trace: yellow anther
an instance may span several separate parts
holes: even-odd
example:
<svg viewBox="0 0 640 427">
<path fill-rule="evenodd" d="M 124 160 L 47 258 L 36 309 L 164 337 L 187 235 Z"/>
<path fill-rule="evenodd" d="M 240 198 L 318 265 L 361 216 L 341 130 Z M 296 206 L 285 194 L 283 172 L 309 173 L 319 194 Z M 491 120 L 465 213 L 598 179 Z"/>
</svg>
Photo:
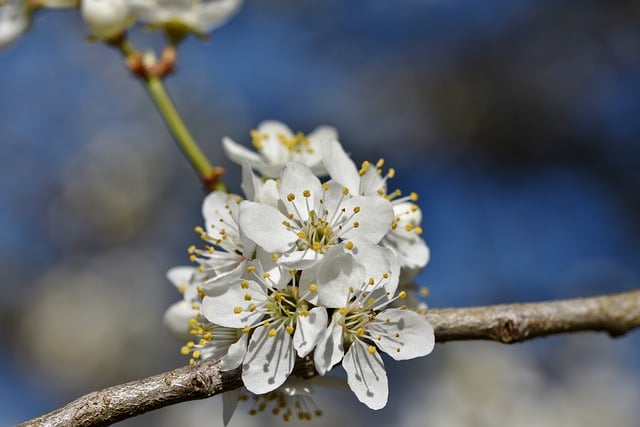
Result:
<svg viewBox="0 0 640 427">
<path fill-rule="evenodd" d="M 189 361 L 189 365 L 194 365 L 195 363 L 195 361 L 192 357 Z"/>
<path fill-rule="evenodd" d="M 372 298 L 371 298 L 367 301 L 367 305 L 369 306 L 373 306 L 375 304 L 375 300 Z"/>
<path fill-rule="evenodd" d="M 189 257 L 190 262 L 196 262 L 197 258 L 195 254 L 191 254 Z"/>
<path fill-rule="evenodd" d="M 249 309 L 250 312 L 254 312 L 257 308 L 257 307 L 255 304 L 251 304 L 248 309 Z"/>
<path fill-rule="evenodd" d="M 326 183 L 324 183 L 323 182 L 322 187 L 324 191 L 328 191 L 329 189 L 329 185 Z"/>
<path fill-rule="evenodd" d="M 189 254 L 191 254 L 195 252 L 196 248 L 196 246 L 194 245 L 190 245 L 192 246 L 189 246 L 187 250 Z"/>
<path fill-rule="evenodd" d="M 345 245 L 345 246 L 348 250 L 352 250 L 354 247 L 354 243 L 350 241 L 348 241 Z"/>
<path fill-rule="evenodd" d="M 247 327 L 242 328 L 242 332 L 245 333 L 245 334 L 250 332 L 251 331 L 251 327 L 247 326 Z"/>
<path fill-rule="evenodd" d="M 370 285 L 374 285 L 375 282 L 373 278 L 372 277 L 368 279 L 368 284 Z"/>
<path fill-rule="evenodd" d="M 307 317 L 308 316 L 308 312 L 307 310 L 303 310 L 299 312 L 299 315 L 303 317 Z"/>
<path fill-rule="evenodd" d="M 402 350 L 398 347 L 396 350 L 398 353 Z"/>
<path fill-rule="evenodd" d="M 374 354 L 376 351 L 376 347 L 372 345 L 368 347 L 368 351 L 370 354 Z"/>
<path fill-rule="evenodd" d="M 420 289 L 420 294 L 424 297 L 425 297 L 429 296 L 430 293 L 428 289 L 424 287 L 423 287 L 421 288 Z"/>
<path fill-rule="evenodd" d="M 389 178 L 393 178 L 395 175 L 395 170 L 394 168 L 390 168 L 387 175 L 388 175 Z"/>
<path fill-rule="evenodd" d="M 200 350 L 195 350 L 192 355 L 196 359 L 200 357 L 201 353 L 200 354 Z"/>
<path fill-rule="evenodd" d="M 358 228 L 360 224 L 359 223 L 358 221 L 354 221 L 353 223 L 353 227 L 356 228 Z"/>
<path fill-rule="evenodd" d="M 194 231 L 197 233 L 201 234 L 205 232 L 204 231 L 202 227 L 200 226 L 196 226 L 195 228 L 194 226 Z"/>
<path fill-rule="evenodd" d="M 399 339 L 400 335 L 399 333 L 395 333 L 394 335 L 397 339 L 398 337 Z"/>
<path fill-rule="evenodd" d="M 270 276 L 270 273 L 266 272 L 264 273 L 263 273 L 262 277 L 266 279 L 270 278 L 271 274 Z"/>
<path fill-rule="evenodd" d="M 242 289 L 248 289 L 249 287 L 249 282 L 245 280 L 242 280 L 240 284 Z"/>
<path fill-rule="evenodd" d="M 356 332 L 356 335 L 359 337 L 363 336 L 365 332 L 364 328 L 358 328 Z"/>
<path fill-rule="evenodd" d="M 391 318 L 387 317 L 386 319 L 385 317 L 385 323 L 389 323 L 391 322 Z"/>
<path fill-rule="evenodd" d="M 378 168 L 379 168 L 383 166 L 384 164 L 384 160 L 385 159 L 381 158 L 377 161 L 376 166 Z"/>
<path fill-rule="evenodd" d="M 357 206 L 353 208 L 353 212 L 355 213 L 359 213 L 361 209 L 359 206 Z"/>
<path fill-rule="evenodd" d="M 251 273 L 255 270 L 255 266 L 251 265 L 246 268 L 247 273 Z"/>
<path fill-rule="evenodd" d="M 395 230 L 396 229 L 398 224 L 396 223 L 398 222 L 392 222 L 391 227 L 392 230 Z"/>
<path fill-rule="evenodd" d="M 349 288 L 349 292 L 352 293 L 354 292 L 354 289 L 351 285 Z"/>
<path fill-rule="evenodd" d="M 269 337 L 273 337 L 275 336 L 277 332 L 276 333 L 276 329 L 271 329 L 268 331 L 268 335 Z"/>
<path fill-rule="evenodd" d="M 322 245 L 321 246 L 320 242 L 314 242 L 313 245 L 313 250 L 318 251 L 321 249 Z"/>
<path fill-rule="evenodd" d="M 317 285 L 314 283 L 313 283 L 309 285 L 309 290 L 312 292 L 318 292 L 318 285 Z"/>
<path fill-rule="evenodd" d="M 289 228 L 291 227 L 291 223 L 285 220 L 286 221 L 282 221 L 282 224 L 287 227 Z"/>
<path fill-rule="evenodd" d="M 200 265 L 202 266 L 200 266 L 197 268 L 198 272 L 202 273 L 203 271 L 204 273 L 204 266 Z"/>
<path fill-rule="evenodd" d="M 382 275 L 384 279 L 388 279 L 389 278 L 389 274 L 385 272 L 386 273 L 382 273 L 384 274 Z"/>
<path fill-rule="evenodd" d="M 286 328 L 286 332 L 291 335 L 292 334 L 294 333 L 294 328 L 291 326 L 287 326 Z"/>
<path fill-rule="evenodd" d="M 411 224 L 409 223 L 405 225 L 405 230 L 409 232 L 413 230 L 414 226 Z"/>
<path fill-rule="evenodd" d="M 209 246 L 207 249 L 207 250 L 209 254 L 213 254 L 215 250 L 216 249 L 212 246 Z"/>
<path fill-rule="evenodd" d="M 309 198 L 311 195 L 310 189 L 309 191 L 308 189 L 303 191 L 303 195 L 305 198 Z"/>
<path fill-rule="evenodd" d="M 239 314 L 243 312 L 242 307 L 236 306 L 233 310 L 235 314 Z"/>
<path fill-rule="evenodd" d="M 186 347 L 190 349 L 194 347 L 195 343 L 192 341 L 190 341 L 186 343 Z"/>
<path fill-rule="evenodd" d="M 182 294 L 184 294 L 187 288 L 188 287 L 184 284 L 179 284 L 177 287 L 178 292 Z"/>
<path fill-rule="evenodd" d="M 419 235 L 420 235 L 424 232 L 423 231 L 422 227 L 418 226 L 414 228 L 414 232 Z"/>
<path fill-rule="evenodd" d="M 289 193 L 287 196 L 287 199 L 289 202 L 293 202 L 291 201 L 295 200 L 295 195 L 293 193 Z"/>
<path fill-rule="evenodd" d="M 267 320 L 266 319 L 263 323 L 264 328 L 265 327 L 269 327 L 270 326 L 270 322 Z"/>
<path fill-rule="evenodd" d="M 299 231 L 301 232 L 296 233 L 297 237 L 301 239 L 303 239 L 307 236 L 306 235 L 303 231 Z"/>
<path fill-rule="evenodd" d="M 188 325 L 190 328 L 191 329 L 195 328 L 197 325 L 197 320 L 194 318 L 190 318 L 188 321 Z"/>
<path fill-rule="evenodd" d="M 244 296 L 244 300 L 247 301 L 251 301 L 252 297 L 250 294 L 245 294 Z"/>
<path fill-rule="evenodd" d="M 405 299 L 407 295 L 406 291 L 401 291 L 400 293 L 399 291 L 398 297 L 401 299 Z"/>
<path fill-rule="evenodd" d="M 418 199 L 418 194 L 416 192 L 412 192 L 411 194 L 410 192 L 410 200 L 415 201 L 419 200 Z"/>
<path fill-rule="evenodd" d="M 272 261 L 276 262 L 277 261 L 279 256 L 278 255 L 277 253 L 273 253 L 272 256 Z"/>
<path fill-rule="evenodd" d="M 347 308 L 345 307 L 343 307 L 339 309 L 339 313 L 343 315 L 347 314 Z"/>
<path fill-rule="evenodd" d="M 343 187 L 342 192 L 342 194 L 346 196 L 347 195 L 349 194 L 349 189 L 347 187 Z"/>
<path fill-rule="evenodd" d="M 181 347 L 180 352 L 181 354 L 186 356 L 187 355 L 190 353 L 190 350 L 186 345 Z"/>
</svg>

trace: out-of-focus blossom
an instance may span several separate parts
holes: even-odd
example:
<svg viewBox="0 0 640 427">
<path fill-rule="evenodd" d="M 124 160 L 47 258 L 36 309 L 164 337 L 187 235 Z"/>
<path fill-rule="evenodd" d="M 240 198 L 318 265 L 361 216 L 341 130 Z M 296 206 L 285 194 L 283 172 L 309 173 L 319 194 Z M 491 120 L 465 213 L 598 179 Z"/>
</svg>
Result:
<svg viewBox="0 0 640 427">
<path fill-rule="evenodd" d="M 81 9 L 81 13 L 84 21 L 93 36 L 97 38 L 107 40 L 116 37 L 124 32 L 134 21 L 134 17 L 131 11 L 128 0 L 82 0 Z"/>
<path fill-rule="evenodd" d="M 155 28 L 163 28 L 170 33 L 184 35 L 190 32 L 203 37 L 209 32 L 222 25 L 236 13 L 242 4 L 242 0 L 197 0 L 193 1 L 185 0 L 131 0 L 131 6 L 139 20 Z"/>
<path fill-rule="evenodd" d="M 223 138 L 223 148 L 227 156 L 233 161 L 239 164 L 247 164 L 258 171 L 266 177 L 275 178 L 279 177 L 286 163 L 293 161 L 301 163 L 309 167 L 316 176 L 326 175 L 326 169 L 322 161 L 322 146 L 337 138 L 337 132 L 334 128 L 327 126 L 320 126 L 307 135 L 300 133 L 294 134 L 289 127 L 282 123 L 275 121 L 265 121 L 260 124 L 257 129 L 251 132 L 252 144 L 260 153 L 254 152 L 238 144 L 229 138 Z"/>
<path fill-rule="evenodd" d="M 26 31 L 29 25 L 29 8 L 24 0 L 4 0 L 0 2 L 0 49 L 6 47 L 16 40 L 20 35 Z"/>
</svg>

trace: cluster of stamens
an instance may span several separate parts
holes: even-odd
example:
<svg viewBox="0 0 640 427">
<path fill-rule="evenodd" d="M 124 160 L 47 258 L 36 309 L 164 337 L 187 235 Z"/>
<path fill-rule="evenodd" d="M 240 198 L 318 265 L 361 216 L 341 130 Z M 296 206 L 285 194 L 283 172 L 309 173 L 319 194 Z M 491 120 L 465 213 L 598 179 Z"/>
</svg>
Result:
<svg viewBox="0 0 640 427">
<path fill-rule="evenodd" d="M 277 390 L 261 395 L 254 395 L 252 399 L 253 401 L 253 406 L 249 411 L 249 415 L 256 415 L 265 411 L 270 408 L 272 414 L 276 416 L 281 415 L 284 421 L 289 421 L 294 417 L 301 421 L 310 420 L 314 417 L 318 417 L 322 416 L 322 411 L 318 409 L 314 402 L 308 395 L 302 394 L 287 393 L 287 386 L 283 391 Z M 244 393 L 238 397 L 240 401 L 248 401 L 249 397 Z"/>
</svg>

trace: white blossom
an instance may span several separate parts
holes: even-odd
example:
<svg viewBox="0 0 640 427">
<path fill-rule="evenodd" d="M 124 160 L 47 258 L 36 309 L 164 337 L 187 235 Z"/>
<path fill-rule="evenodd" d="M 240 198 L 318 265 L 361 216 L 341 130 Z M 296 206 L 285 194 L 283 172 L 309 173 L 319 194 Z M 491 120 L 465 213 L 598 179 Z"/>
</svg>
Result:
<svg viewBox="0 0 640 427">
<path fill-rule="evenodd" d="M 223 24 L 237 12 L 242 4 L 242 0 L 130 0 L 131 6 L 141 22 L 157 27 L 179 27 L 202 36 Z"/>
<path fill-rule="evenodd" d="M 111 39 L 122 34 L 134 21 L 134 17 L 130 10 L 129 0 L 82 0 L 81 5 L 81 14 L 84 21 L 92 35 L 97 38 L 106 40 Z"/>
<path fill-rule="evenodd" d="M 331 178 L 347 188 L 354 194 L 370 196 L 377 196 L 390 200 L 393 205 L 394 216 L 390 231 L 381 241 L 382 245 L 393 249 L 396 253 L 403 268 L 414 275 L 429 262 L 430 254 L 429 249 L 420 235 L 422 231 L 421 225 L 422 215 L 418 206 L 414 203 L 417 199 L 416 192 L 402 198 L 399 190 L 388 193 L 387 181 L 395 175 L 395 171 L 391 168 L 386 175 L 382 175 L 381 167 L 385 163 L 381 160 L 374 165 L 368 162 L 364 162 L 359 170 L 336 139 L 324 145 L 322 154 L 323 160 Z"/>
<path fill-rule="evenodd" d="M 228 138 L 223 138 L 223 148 L 227 156 L 233 161 L 239 164 L 247 164 L 258 171 L 266 177 L 277 178 L 287 163 L 293 161 L 301 163 L 310 168 L 314 174 L 319 176 L 327 174 L 323 163 L 321 153 L 322 147 L 330 141 L 337 138 L 337 133 L 334 128 L 327 126 L 320 126 L 306 136 L 302 133 L 294 134 L 289 127 L 282 123 L 275 121 L 265 121 L 260 124 L 257 129 L 251 132 L 252 144 L 258 151 L 257 153 L 248 149 Z"/>
<path fill-rule="evenodd" d="M 29 21 L 29 10 L 25 0 L 5 0 L 0 3 L 0 50 L 13 42 L 28 29 Z"/>
<path fill-rule="evenodd" d="M 272 278 L 269 272 L 262 273 L 260 263 L 255 263 L 247 269 L 254 275 L 254 280 L 242 280 L 230 286 L 226 292 L 204 297 L 202 304 L 203 315 L 212 323 L 232 328 L 240 328 L 247 333 L 252 332 L 247 352 L 243 362 L 242 376 L 245 387 L 250 391 L 257 394 L 270 392 L 282 384 L 292 372 L 296 354 L 302 358 L 312 351 L 320 334 L 327 324 L 327 314 L 324 307 L 311 308 L 307 300 L 308 295 L 300 295 L 299 290 L 292 278 Z M 317 289 L 311 288 L 309 293 L 314 293 Z"/>
<path fill-rule="evenodd" d="M 272 206 L 253 202 L 245 202 L 240 206 L 239 223 L 247 237 L 268 252 L 275 253 L 278 258 L 278 262 L 290 268 L 305 269 L 320 261 L 326 252 L 333 246 L 342 245 L 349 248 L 361 241 L 376 243 L 386 234 L 393 217 L 393 212 L 390 204 L 387 200 L 377 197 L 351 196 L 347 189 L 334 183 L 321 183 L 309 168 L 300 163 L 292 162 L 287 164 L 282 173 L 279 190 L 279 209 Z"/>
<path fill-rule="evenodd" d="M 434 334 L 433 329 L 424 316 L 404 308 L 386 308 L 394 299 L 406 297 L 404 290 L 395 298 L 390 297 L 396 290 L 391 276 L 384 273 L 378 280 L 374 279 L 346 289 L 342 287 L 337 291 L 343 295 L 342 305 L 337 307 L 332 316 L 330 324 L 321 337 L 314 353 L 315 367 L 322 376 L 342 360 L 342 365 L 347 373 L 348 383 L 358 399 L 372 409 L 380 409 L 386 405 L 388 397 L 388 385 L 386 371 L 378 350 L 384 351 L 396 360 L 404 360 L 424 356 L 432 351 L 434 344 Z M 390 285 L 385 286 L 386 281 L 391 281 Z"/>
</svg>

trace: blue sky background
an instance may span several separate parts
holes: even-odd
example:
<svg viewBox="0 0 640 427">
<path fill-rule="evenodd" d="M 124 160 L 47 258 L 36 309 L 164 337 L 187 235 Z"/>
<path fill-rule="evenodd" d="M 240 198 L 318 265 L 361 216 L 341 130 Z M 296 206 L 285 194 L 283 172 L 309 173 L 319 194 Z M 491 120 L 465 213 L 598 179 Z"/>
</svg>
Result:
<svg viewBox="0 0 640 427">
<path fill-rule="evenodd" d="M 558 1 L 302 1 L 280 0 L 266 2 L 250 1 L 230 23 L 214 32 L 207 43 L 191 38 L 181 46 L 177 73 L 166 82 L 194 135 L 214 162 L 227 166 L 229 187 L 239 193 L 239 168 L 225 161 L 219 145 L 224 134 L 248 144 L 249 130 L 265 119 L 278 119 L 305 133 L 324 123 L 338 127 L 343 145 L 357 162 L 384 157 L 398 171 L 394 184 L 405 191 L 419 191 L 426 239 L 433 259 L 417 280 L 432 291 L 428 303 L 435 307 L 476 305 L 577 297 L 637 289 L 640 273 L 640 32 L 640 10 L 634 2 Z M 197 180 L 179 154 L 141 85 L 128 75 L 116 50 L 83 40 L 87 33 L 75 11 L 43 11 L 36 16 L 32 30 L 0 55 L 0 412 L 0 424 L 11 424 L 40 414 L 92 389 L 170 369 L 184 362 L 159 322 L 165 308 L 178 297 L 163 276 L 168 267 L 186 262 L 185 248 L 196 240 L 191 227 L 199 224 L 201 193 Z M 576 338 L 556 338 L 524 344 L 517 351 L 536 360 L 540 375 L 553 383 L 564 378 L 547 358 L 573 349 Z M 614 342 L 597 337 L 600 350 L 615 349 L 615 364 L 627 377 L 639 379 L 640 339 L 637 332 Z M 133 35 L 138 46 L 160 46 L 159 39 L 136 28 Z M 447 359 L 448 344 L 432 363 L 440 367 Z M 364 423 L 380 415 L 357 409 Z M 397 401 L 382 416 L 396 419 Z M 583 335 L 577 349 L 595 336 Z M 400 376 L 410 374 L 390 363 Z"/>
</svg>

